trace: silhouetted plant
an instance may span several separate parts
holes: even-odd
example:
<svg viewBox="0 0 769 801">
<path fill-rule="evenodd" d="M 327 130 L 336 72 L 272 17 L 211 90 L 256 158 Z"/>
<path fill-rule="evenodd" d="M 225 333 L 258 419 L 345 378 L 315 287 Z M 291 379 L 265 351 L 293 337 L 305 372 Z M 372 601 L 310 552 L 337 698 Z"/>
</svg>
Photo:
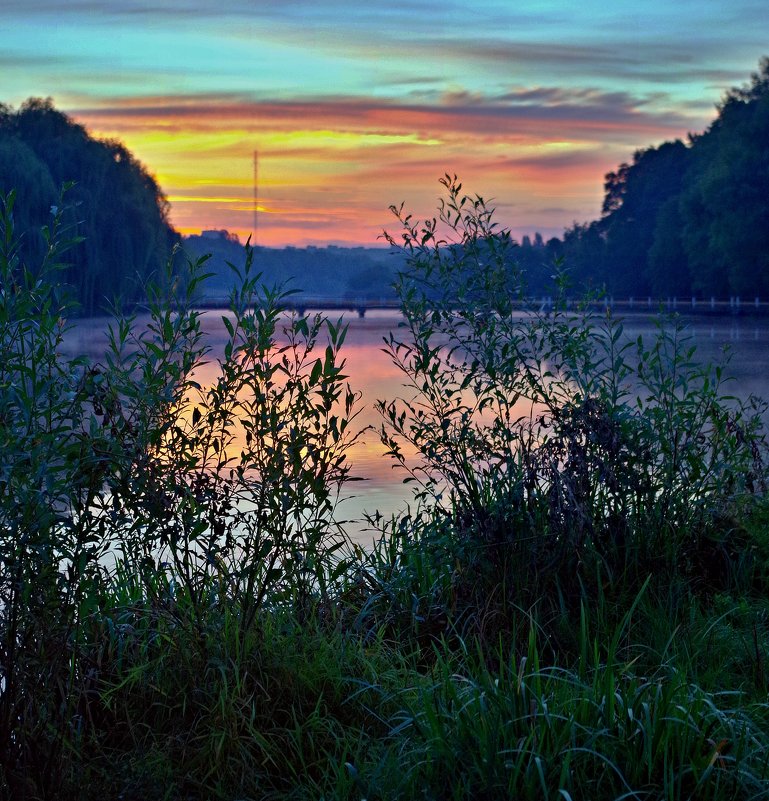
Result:
<svg viewBox="0 0 769 801">
<path fill-rule="evenodd" d="M 221 317 L 228 335 L 212 386 L 201 387 L 194 376 L 208 352 L 193 301 L 205 260 L 192 264 L 192 278 L 171 301 L 152 290 L 147 328 L 140 330 L 134 321 L 119 318 L 112 330 L 108 371 L 113 409 L 120 402 L 118 426 L 128 432 L 132 455 L 129 470 L 113 477 L 111 490 L 122 524 L 115 531 L 121 554 L 137 566 L 152 561 L 157 571 L 167 564 L 169 577 L 181 583 L 201 623 L 213 589 L 241 605 L 245 630 L 261 606 L 279 599 L 298 605 L 318 593 L 327 594 L 327 584 L 340 576 L 344 566 L 332 567 L 330 560 L 343 541 L 334 531 L 333 512 L 337 489 L 350 477 L 346 452 L 358 435 L 351 426 L 358 398 L 346 382 L 339 354 L 347 329 L 322 318 L 284 314 L 285 292 L 264 287 L 253 270 L 253 253 L 250 249 L 227 315 Z M 328 342 L 320 356 L 316 354 L 318 339 L 324 334 Z M 104 405 L 104 422 L 114 426 L 116 418 Z"/>
<path fill-rule="evenodd" d="M 756 420 L 721 395 L 721 374 L 697 368 L 678 328 L 663 327 L 656 340 L 627 344 L 618 322 L 565 309 L 519 311 L 522 281 L 509 256 L 510 241 L 480 198 L 467 199 L 449 177 L 442 219 L 420 226 L 403 217 L 411 271 L 400 280 L 407 323 L 387 344 L 411 388 L 403 400 L 381 403 L 387 444 L 418 485 L 414 510 L 389 520 L 373 550 L 342 555 L 343 533 L 334 521 L 335 493 L 350 476 L 347 460 L 357 402 L 344 374 L 342 324 L 282 312 L 286 293 L 261 285 L 250 251 L 222 325 L 228 335 L 215 364 L 194 298 L 206 269 L 205 258 L 190 264 L 187 277 L 169 271 L 148 292 L 147 313 L 115 314 L 103 361 L 62 356 L 67 306 L 58 298 L 57 279 L 69 232 L 57 207 L 44 237 L 48 253 L 37 271 L 22 261 L 12 224 L 13 195 L 0 208 L 0 739 L 0 799 L 406 798 L 563 797 L 758 798 L 767 782 L 766 600 L 748 595 L 750 576 L 767 570 L 763 446 Z M 720 587 L 746 591 L 737 601 Z"/>
<path fill-rule="evenodd" d="M 65 359 L 60 352 L 68 308 L 56 297 L 62 252 L 73 242 L 62 222 L 61 201 L 45 234 L 48 255 L 37 272 L 21 261 L 12 215 L 15 196 L 10 194 L 0 208 L 0 576 L 0 757 L 5 781 L 18 798 L 55 795 L 63 779 L 57 768 L 62 747 L 75 748 L 80 730 L 94 711 L 91 701 L 101 670 L 82 656 L 87 644 L 104 637 L 105 621 L 118 619 L 136 648 L 153 648 L 159 633 L 184 632 L 205 665 L 209 638 L 223 626 L 225 606 L 242 644 L 262 609 L 284 606 L 309 617 L 347 570 L 339 551 L 345 537 L 334 521 L 336 492 L 349 477 L 347 451 L 357 436 L 352 424 L 358 397 L 348 385 L 340 352 L 347 331 L 343 324 L 284 312 L 286 292 L 261 285 L 250 250 L 228 313 L 221 318 L 228 335 L 214 384 L 204 388 L 196 380 L 209 349 L 192 299 L 202 279 L 205 258 L 191 264 L 188 280 L 175 279 L 170 265 L 161 288 L 148 286 L 148 315 L 128 317 L 116 311 L 104 364 Z M 106 601 L 131 587 L 123 611 Z"/>
<path fill-rule="evenodd" d="M 88 427 L 88 396 L 77 377 L 82 370 L 82 361 L 63 362 L 58 353 L 66 327 L 61 315 L 67 310 L 57 296 L 57 276 L 63 268 L 62 253 L 73 241 L 57 210 L 43 233 L 47 250 L 37 271 L 22 262 L 13 228 L 14 192 L 0 199 L 0 488 L 0 761 L 7 780 L 19 797 L 25 797 L 25 773 L 38 776 L 44 794 L 55 788 L 59 778 L 57 757 L 75 719 L 78 679 L 75 658 L 82 639 L 81 622 L 97 605 L 102 578 L 99 558 L 103 551 L 99 530 L 100 515 L 92 511 L 102 490 L 100 432 Z"/>
<path fill-rule="evenodd" d="M 425 511 L 401 534 L 406 551 L 441 552 L 443 576 L 450 575 L 451 591 L 439 607 L 465 607 L 471 614 L 506 605 L 551 602 L 568 610 L 583 596 L 595 597 L 598 586 L 633 592 L 651 572 L 659 582 L 697 582 L 697 563 L 720 556 L 710 538 L 717 518 L 765 490 L 765 447 L 758 408 L 725 396 L 722 369 L 699 365 L 680 322 L 663 320 L 653 341 L 629 341 L 619 320 L 568 304 L 565 274 L 556 275 L 561 292 L 552 307 L 538 308 L 525 302 L 525 283 L 516 267 L 510 232 L 499 228 L 483 197 L 464 195 L 460 184 L 448 174 L 442 181 L 447 193 L 436 219 L 416 222 L 400 208 L 392 208 L 403 230 L 386 238 L 404 249 L 409 263 L 398 284 L 406 325 L 387 339 L 386 348 L 407 381 L 401 398 L 377 403 L 385 421 L 381 437 L 391 454 L 417 484 L 416 498 Z M 433 576 L 427 594 L 445 585 Z"/>
</svg>

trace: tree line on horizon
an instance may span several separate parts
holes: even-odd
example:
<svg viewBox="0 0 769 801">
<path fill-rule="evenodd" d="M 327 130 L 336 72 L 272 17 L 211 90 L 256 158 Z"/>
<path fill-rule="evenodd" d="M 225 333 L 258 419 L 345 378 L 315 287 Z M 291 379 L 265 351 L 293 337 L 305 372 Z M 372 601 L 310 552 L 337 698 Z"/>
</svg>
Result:
<svg viewBox="0 0 769 801">
<path fill-rule="evenodd" d="M 764 57 L 747 85 L 729 90 L 718 107 L 717 117 L 704 133 L 636 151 L 631 162 L 606 175 L 601 219 L 567 228 L 562 238 L 523 240 L 516 253 L 521 266 L 525 267 L 535 290 L 543 288 L 547 279 L 541 266 L 562 257 L 576 288 L 601 288 L 618 297 L 634 296 L 719 298 L 769 296 L 769 57 Z"/>
<path fill-rule="evenodd" d="M 254 259 L 263 275 L 272 283 L 303 293 L 305 297 L 354 301 L 396 300 L 394 285 L 397 272 L 405 266 L 402 255 L 388 248 L 356 247 L 287 247 L 281 248 L 258 246 L 254 248 Z M 184 249 L 193 259 L 207 255 L 206 270 L 209 275 L 206 285 L 206 292 L 213 298 L 224 298 L 237 281 L 235 275 L 228 265 L 242 262 L 245 248 L 237 236 L 225 230 L 215 232 L 218 236 L 191 235 L 184 238 Z"/>
<path fill-rule="evenodd" d="M 616 297 L 751 297 L 769 295 L 769 57 L 763 57 L 748 84 L 729 90 L 719 105 L 716 120 L 702 133 L 636 151 L 633 158 L 605 176 L 605 195 L 600 220 L 572 225 L 561 238 L 524 237 L 513 253 L 532 293 L 549 290 L 553 261 L 562 258 L 575 290 L 602 289 Z M 22 257 L 28 263 L 38 263 L 46 245 L 40 229 L 49 222 L 64 184 L 73 183 L 67 194 L 67 219 L 81 240 L 70 253 L 64 278 L 84 314 L 93 314 L 117 296 L 130 303 L 142 299 L 146 281 L 160 274 L 180 237 L 169 222 L 169 204 L 156 180 L 120 141 L 91 138 L 86 129 L 55 108 L 51 100 L 30 98 L 16 111 L 0 103 L 0 192 L 16 189 L 15 226 L 24 235 Z M 315 286 L 327 273 L 332 290 L 351 295 L 384 294 L 400 265 L 376 259 L 347 259 L 318 273 L 319 260 L 340 259 L 339 254 L 289 249 L 269 253 L 266 278 L 291 282 L 299 289 L 322 291 Z M 213 266 L 221 262 L 218 243 L 192 239 L 189 244 L 195 254 L 207 248 L 214 252 Z M 222 264 L 213 271 L 226 281 Z M 303 285 L 308 276 L 316 278 L 311 288 Z"/>
</svg>

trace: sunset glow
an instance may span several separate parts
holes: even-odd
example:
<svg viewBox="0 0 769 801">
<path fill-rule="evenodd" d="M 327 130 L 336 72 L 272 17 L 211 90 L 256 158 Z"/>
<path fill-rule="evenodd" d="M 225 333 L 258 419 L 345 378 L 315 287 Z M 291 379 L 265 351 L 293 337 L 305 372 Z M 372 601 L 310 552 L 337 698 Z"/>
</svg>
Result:
<svg viewBox="0 0 769 801">
<path fill-rule="evenodd" d="M 599 214 L 605 173 L 631 157 L 635 149 L 702 130 L 714 116 L 716 103 L 728 87 L 744 81 L 765 49 L 765 33 L 744 21 L 763 17 L 754 0 L 632 4 L 485 1 L 470 8 L 465 3 L 390 4 L 292 1 L 280 4 L 234 0 L 223 7 L 208 0 L 40 0 L 30 3 L 6 0 L 0 8 L 0 100 L 17 107 L 28 96 L 46 96 L 97 135 L 121 139 L 157 178 L 172 204 L 171 221 L 184 234 L 222 227 L 247 237 L 253 225 L 253 151 L 259 152 L 259 244 L 373 244 L 390 221 L 387 206 L 403 201 L 419 215 L 432 212 L 444 172 L 458 173 L 467 188 L 495 201 L 501 220 L 518 235 L 540 231 L 546 237 Z"/>
</svg>

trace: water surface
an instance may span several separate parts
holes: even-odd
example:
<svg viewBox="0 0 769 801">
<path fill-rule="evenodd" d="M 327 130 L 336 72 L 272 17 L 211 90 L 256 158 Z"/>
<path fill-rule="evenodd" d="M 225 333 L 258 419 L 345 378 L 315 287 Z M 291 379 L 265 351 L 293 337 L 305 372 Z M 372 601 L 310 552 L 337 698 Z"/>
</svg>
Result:
<svg viewBox="0 0 769 801">
<path fill-rule="evenodd" d="M 697 350 L 697 358 L 704 362 L 722 362 L 725 348 L 732 353 L 726 371 L 731 378 L 727 386 L 729 393 L 745 399 L 751 394 L 769 398 L 769 318 L 692 316 L 682 318 Z M 352 314 L 344 319 L 350 326 L 342 352 L 346 362 L 346 373 L 353 389 L 362 393 L 361 413 L 357 419 L 360 428 L 378 427 L 381 421 L 373 406 L 377 399 L 390 400 L 403 393 L 404 377 L 383 350 L 383 341 L 390 331 L 396 330 L 401 319 L 397 312 L 368 312 L 363 320 Z M 386 455 L 376 433 L 369 429 L 351 451 L 353 474 L 366 480 L 352 484 L 339 508 L 339 517 L 352 521 L 347 530 L 363 542 L 372 537 L 362 520 L 364 511 L 371 513 L 378 511 L 387 517 L 405 507 L 411 496 L 411 487 L 403 484 L 404 474 Z M 97 361 L 102 358 L 106 342 L 106 321 L 102 319 L 79 320 L 67 335 L 66 348 L 70 353 L 84 353 Z M 222 312 L 210 311 L 203 314 L 203 327 L 209 336 L 211 364 L 201 377 L 208 375 L 212 381 L 216 373 L 216 358 L 222 355 L 227 334 L 221 319 Z M 630 339 L 652 336 L 655 330 L 654 318 L 643 315 L 627 315 L 625 319 L 625 336 Z"/>
</svg>

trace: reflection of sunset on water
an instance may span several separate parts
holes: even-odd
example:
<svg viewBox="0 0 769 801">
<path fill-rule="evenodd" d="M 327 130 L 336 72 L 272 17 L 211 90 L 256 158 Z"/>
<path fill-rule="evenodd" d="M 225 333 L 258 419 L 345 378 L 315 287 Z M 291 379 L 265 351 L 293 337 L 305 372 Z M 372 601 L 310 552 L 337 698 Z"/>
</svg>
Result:
<svg viewBox="0 0 769 801">
<path fill-rule="evenodd" d="M 351 475 L 366 480 L 349 483 L 343 491 L 337 513 L 339 520 L 360 521 L 364 512 L 381 512 L 385 518 L 405 507 L 411 496 L 411 487 L 403 485 L 404 473 L 386 453 L 376 431 L 383 422 L 374 405 L 377 400 L 391 400 L 397 397 L 413 398 L 413 390 L 403 386 L 405 378 L 384 351 L 384 338 L 392 331 L 397 332 L 401 318 L 394 312 L 369 313 L 363 320 L 351 315 L 345 320 L 349 325 L 348 334 L 340 353 L 345 363 L 344 372 L 353 390 L 361 393 L 360 412 L 353 425 L 353 430 L 367 429 L 350 450 Z M 698 357 L 704 361 L 719 361 L 724 345 L 731 345 L 733 356 L 728 372 L 736 379 L 727 387 L 734 394 L 744 398 L 753 393 L 769 397 L 769 323 L 764 319 L 690 318 L 690 332 L 698 349 Z M 206 363 L 197 368 L 195 376 L 203 392 L 215 383 L 220 371 L 218 360 L 222 356 L 227 334 L 222 318 L 223 311 L 208 311 L 201 316 L 210 349 Z M 90 319 L 77 322 L 66 336 L 66 352 L 87 354 L 95 361 L 102 360 L 106 346 L 106 319 Z M 631 340 L 641 334 L 653 334 L 654 322 L 640 316 L 626 321 L 625 334 Z M 228 454 L 238 458 L 244 443 L 242 429 L 236 426 Z M 364 540 L 372 535 L 360 532 L 366 526 L 357 521 L 347 524 L 348 531 Z M 317 355 L 322 355 L 327 343 L 322 333 L 317 342 Z M 183 413 L 189 421 L 197 401 L 194 397 Z M 516 408 L 523 416 L 531 411 L 524 400 Z"/>
<path fill-rule="evenodd" d="M 363 432 L 347 453 L 352 477 L 362 480 L 349 483 L 342 491 L 337 509 L 337 517 L 348 522 L 348 531 L 354 534 L 366 525 L 361 522 L 365 512 L 380 512 L 387 518 L 402 507 L 409 492 L 402 482 L 405 476 L 386 455 L 376 430 L 381 424 L 381 419 L 374 407 L 375 399 L 392 397 L 400 391 L 401 374 L 382 350 L 384 335 L 397 326 L 398 316 L 392 313 L 380 315 L 374 314 L 362 320 L 356 317 L 347 321 L 350 325 L 348 336 L 341 350 L 344 366 L 343 373 L 352 390 L 363 395 L 356 407 L 357 415 L 351 424 L 352 433 Z M 201 389 L 189 391 L 179 415 L 191 428 L 193 415 L 197 407 L 204 414 L 205 395 L 221 376 L 221 361 L 228 335 L 222 316 L 232 318 L 228 311 L 203 311 L 201 319 L 209 352 L 191 376 Z M 103 359 L 107 342 L 106 333 L 107 319 L 89 319 L 80 321 L 67 333 L 65 345 L 68 353 L 82 353 L 97 362 Z M 242 425 L 234 421 L 222 454 L 233 465 L 240 463 L 241 453 L 246 447 L 246 432 Z M 323 327 L 308 363 L 310 368 L 317 357 L 322 359 L 328 341 L 327 333 Z M 280 325 L 275 335 L 277 348 L 288 343 Z M 207 456 L 209 470 L 222 461 L 211 451 Z M 136 320 L 137 330 L 145 323 L 141 316 Z M 343 413 L 342 403 L 336 413 Z"/>
<path fill-rule="evenodd" d="M 366 431 L 350 450 L 349 458 L 353 467 L 352 476 L 366 479 L 367 485 L 393 485 L 391 465 L 384 455 L 384 449 L 375 431 L 371 430 L 381 425 L 381 418 L 374 408 L 374 399 L 391 397 L 399 391 L 402 375 L 382 350 L 384 337 L 396 323 L 397 316 L 390 313 L 378 317 L 374 315 L 362 320 L 356 318 L 345 321 L 350 325 L 348 336 L 341 350 L 344 367 L 343 372 L 353 391 L 363 393 L 357 408 L 359 413 L 353 424 L 353 431 Z M 206 312 L 203 316 L 203 326 L 209 336 L 208 343 L 211 349 L 207 362 L 196 369 L 194 376 L 204 392 L 215 383 L 220 373 L 218 361 L 221 356 L 227 336 L 220 312 Z M 244 445 L 242 429 L 238 429 L 230 446 L 231 455 L 237 456 Z M 321 358 L 327 343 L 325 336 L 322 332 L 316 344 L 314 355 Z M 276 333 L 279 344 L 286 344 L 279 329 Z M 363 484 L 356 484 L 357 494 L 364 494 Z M 191 416 L 195 401 L 192 397 L 192 403 L 185 413 Z"/>
</svg>

